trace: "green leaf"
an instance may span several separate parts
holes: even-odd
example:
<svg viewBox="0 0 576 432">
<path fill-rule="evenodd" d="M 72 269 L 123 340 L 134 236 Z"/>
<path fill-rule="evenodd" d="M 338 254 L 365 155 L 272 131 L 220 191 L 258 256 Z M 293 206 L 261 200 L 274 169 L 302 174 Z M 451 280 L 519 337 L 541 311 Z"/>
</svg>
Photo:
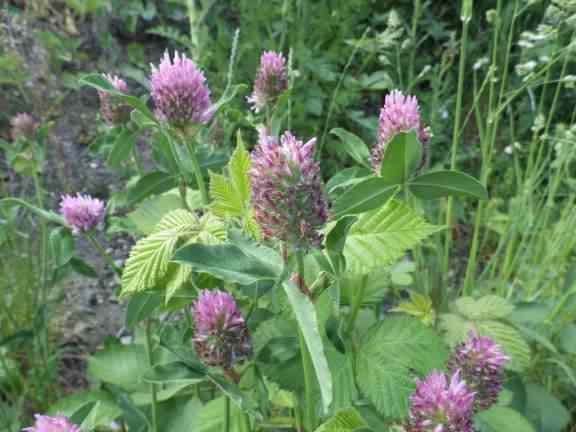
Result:
<svg viewBox="0 0 576 432">
<path fill-rule="evenodd" d="M 122 163 L 129 157 L 132 150 L 135 144 L 136 139 L 136 135 L 132 132 L 126 128 L 123 128 L 116 138 L 113 147 L 108 156 L 107 163 L 112 169 L 116 169 L 120 168 Z"/>
<path fill-rule="evenodd" d="M 482 200 L 486 200 L 489 198 L 487 190 L 480 182 L 470 175 L 456 171 L 445 170 L 424 174 L 413 179 L 408 183 L 409 189 L 416 197 L 425 200 L 431 200 L 449 196 L 456 197 L 470 197 Z"/>
<path fill-rule="evenodd" d="M 113 345 L 102 351 L 96 353 L 88 359 L 88 376 L 93 379 L 119 386 L 128 391 L 135 391 L 142 388 L 143 377 L 148 368 L 148 361 L 144 346 L 140 345 Z"/>
<path fill-rule="evenodd" d="M 344 216 L 349 215 L 363 213 L 381 207 L 393 196 L 397 193 L 399 187 L 396 185 L 391 185 L 385 180 L 379 177 L 369 177 L 355 184 L 348 190 L 336 201 L 332 210 L 332 219 L 337 220 Z"/>
<path fill-rule="evenodd" d="M 162 303 L 162 298 L 158 293 L 152 292 L 142 292 L 136 294 L 130 298 L 126 310 L 126 327 L 129 329 L 133 329 L 137 324 L 150 316 L 156 308 L 158 308 Z"/>
<path fill-rule="evenodd" d="M 500 319 L 506 318 L 514 311 L 514 306 L 508 303 L 504 298 L 494 295 L 487 295 L 476 300 L 471 297 L 461 297 L 454 302 L 455 309 L 462 316 L 471 320 Z"/>
<path fill-rule="evenodd" d="M 535 425 L 538 432 L 562 432 L 570 422 L 571 418 L 570 412 L 566 408 L 561 401 L 551 394 L 542 386 L 530 383 L 526 385 L 527 397 L 526 415 L 531 422 Z"/>
<path fill-rule="evenodd" d="M 309 351 L 316 375 L 318 384 L 320 388 L 324 412 L 327 412 L 332 401 L 333 397 L 333 387 L 332 378 L 324 350 L 316 312 L 314 305 L 307 296 L 302 293 L 295 284 L 290 281 L 285 281 L 283 286 Z"/>
<path fill-rule="evenodd" d="M 375 325 L 362 339 L 357 359 L 356 374 L 359 388 L 384 417 L 401 418 L 407 414 L 409 405 L 409 397 L 415 388 L 415 377 L 413 373 L 424 375 L 435 369 L 442 369 L 448 357 L 448 352 L 441 339 L 429 328 L 425 326 L 417 320 L 406 316 L 393 316 Z"/>
<path fill-rule="evenodd" d="M 347 264 L 347 270 L 357 273 L 366 273 L 373 269 L 387 265 L 399 258 L 408 250 L 416 245 L 426 237 L 443 229 L 442 227 L 431 225 L 406 205 L 398 201 L 388 201 L 382 208 L 362 214 L 349 231 L 344 249 L 344 254 Z"/>
<path fill-rule="evenodd" d="M 510 408 L 501 406 L 495 406 L 485 411 L 480 412 L 475 418 L 475 421 L 481 432 L 506 432 L 510 431 L 517 432 L 535 432 L 534 428 L 526 418 L 516 411 Z"/>
<path fill-rule="evenodd" d="M 81 259 L 76 257 L 72 257 L 70 261 L 71 266 L 73 270 L 77 273 L 87 277 L 93 278 L 97 278 L 98 276 L 97 272 L 91 266 Z"/>
<path fill-rule="evenodd" d="M 389 185 L 395 185 L 404 184 L 416 169 L 422 158 L 422 146 L 417 137 L 416 131 L 396 134 L 385 146 L 380 169 L 380 177 Z"/>
<path fill-rule="evenodd" d="M 257 226 L 253 223 L 251 204 L 250 206 L 250 179 L 248 174 L 251 164 L 250 154 L 246 150 L 241 137 L 240 131 L 238 131 L 237 138 L 237 145 L 227 166 L 227 176 L 210 172 L 210 194 L 212 199 L 211 208 L 214 214 L 225 219 L 233 218 L 238 220 L 242 226 L 255 236 L 259 235 L 258 234 Z"/>
<path fill-rule="evenodd" d="M 155 171 L 145 175 L 137 181 L 137 183 L 128 190 L 127 202 L 127 206 L 132 206 L 137 203 L 150 196 L 164 193 L 176 187 L 178 182 L 176 176 L 159 171 Z"/>
<path fill-rule="evenodd" d="M 161 364 L 155 366 L 144 374 L 143 379 L 147 382 L 161 385 L 172 384 L 184 384 L 189 385 L 199 383 L 207 379 L 206 371 L 194 369 L 185 363 L 183 362 L 178 361 L 165 364 Z"/>
<path fill-rule="evenodd" d="M 92 430 L 99 426 L 107 426 L 114 420 L 120 416 L 122 412 L 115 402 L 111 395 L 104 391 L 98 390 L 92 390 L 71 395 L 60 400 L 49 408 L 48 415 L 54 415 L 61 414 L 66 416 L 72 418 L 86 407 L 90 410 L 84 415 L 82 421 L 86 423 L 86 430 Z"/>
<path fill-rule="evenodd" d="M 343 148 L 349 156 L 361 165 L 370 168 L 370 152 L 367 145 L 365 144 L 363 140 L 356 135 L 349 132 L 341 128 L 334 128 L 329 132 L 339 137 L 343 145 Z"/>
<path fill-rule="evenodd" d="M 316 432 L 353 432 L 360 428 L 368 428 L 367 424 L 360 414 L 353 408 L 347 408 L 337 412 L 335 416 L 316 429 Z"/>
<path fill-rule="evenodd" d="M 170 261 L 180 241 L 195 241 L 210 244 L 218 243 L 224 240 L 226 234 L 224 224 L 207 212 L 200 220 L 194 213 L 181 209 L 177 209 L 164 216 L 158 224 L 152 234 L 138 241 L 131 251 L 122 275 L 122 295 L 154 288 L 166 275 L 176 275 L 177 280 L 182 280 L 182 274 L 170 272 Z M 167 291 L 167 301 L 173 295 L 178 286 L 173 283 Z"/>
<path fill-rule="evenodd" d="M 210 246 L 201 244 L 190 244 L 179 249 L 174 257 L 174 261 L 184 263 L 191 264 L 195 271 L 208 273 L 221 279 L 246 285 L 254 283 L 261 280 L 275 280 L 278 276 L 277 272 L 264 262 L 260 260 L 255 256 L 246 254 L 242 249 L 235 245 L 226 244 L 222 245 L 214 245 Z"/>
<path fill-rule="evenodd" d="M 58 267 L 61 267 L 69 263 L 73 257 L 75 246 L 74 238 L 69 230 L 63 227 L 58 227 L 51 231 L 49 239 L 50 247 L 53 259 Z"/>
<path fill-rule="evenodd" d="M 570 354 L 576 354 L 576 324 L 568 324 L 562 331 L 560 334 L 560 345 L 562 350 Z"/>
<path fill-rule="evenodd" d="M 344 249 L 345 244 L 347 235 L 350 229 L 353 225 L 358 219 L 354 216 L 348 216 L 339 220 L 329 232 L 326 237 L 326 241 L 325 242 L 327 250 L 336 253 L 342 253 Z"/>
<path fill-rule="evenodd" d="M 326 350 L 328 361 L 331 371 L 334 385 L 333 394 L 333 403 L 331 408 L 334 410 L 339 410 L 350 406 L 352 402 L 358 399 L 358 393 L 355 381 L 354 372 L 353 357 L 350 355 L 343 354 L 334 348 L 329 346 Z"/>
</svg>

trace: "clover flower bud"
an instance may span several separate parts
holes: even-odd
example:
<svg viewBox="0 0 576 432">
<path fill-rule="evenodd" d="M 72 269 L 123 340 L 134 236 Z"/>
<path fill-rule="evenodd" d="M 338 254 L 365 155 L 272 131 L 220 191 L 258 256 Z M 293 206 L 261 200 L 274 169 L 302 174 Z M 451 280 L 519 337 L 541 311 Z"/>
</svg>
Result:
<svg viewBox="0 0 576 432">
<path fill-rule="evenodd" d="M 103 220 L 105 213 L 105 206 L 103 201 L 91 197 L 87 195 L 77 194 L 76 196 L 66 195 L 62 197 L 60 207 L 61 213 L 68 225 L 70 225 L 75 233 L 87 232 L 93 229 Z"/>
<path fill-rule="evenodd" d="M 35 415 L 35 422 L 34 426 L 29 427 L 22 430 L 24 432 L 80 432 L 80 428 L 72 423 L 68 418 L 62 415 L 50 416 L 39 415 Z"/>
<path fill-rule="evenodd" d="M 130 107 L 114 95 L 104 91 L 99 90 L 98 92 L 100 103 L 100 114 L 108 126 L 111 127 L 122 125 L 128 121 L 130 112 Z M 127 94 L 128 92 L 128 87 L 125 81 L 115 75 L 103 74 L 104 78 L 112 84 L 117 91 Z"/>
<path fill-rule="evenodd" d="M 248 98 L 248 102 L 252 104 L 252 109 L 257 113 L 274 103 L 278 97 L 288 88 L 288 78 L 286 68 L 286 62 L 283 55 L 269 50 L 261 55 L 259 68 L 257 72 L 252 95 Z"/>
<path fill-rule="evenodd" d="M 12 117 L 10 121 L 11 129 L 11 136 L 14 141 L 21 137 L 28 138 L 30 139 L 34 137 L 39 126 L 38 122 L 28 113 L 20 113 Z"/>
</svg>

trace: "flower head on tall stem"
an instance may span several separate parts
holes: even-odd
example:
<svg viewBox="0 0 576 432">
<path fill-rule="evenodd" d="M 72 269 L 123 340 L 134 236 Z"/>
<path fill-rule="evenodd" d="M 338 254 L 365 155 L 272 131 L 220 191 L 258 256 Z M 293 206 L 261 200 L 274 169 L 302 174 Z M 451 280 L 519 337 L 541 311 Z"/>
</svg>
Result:
<svg viewBox="0 0 576 432">
<path fill-rule="evenodd" d="M 430 137 L 428 129 L 422 125 L 419 106 L 417 99 L 413 96 L 406 96 L 398 90 L 394 90 L 386 96 L 384 105 L 381 109 L 379 119 L 378 138 L 378 142 L 372 151 L 372 163 L 373 169 L 378 173 L 385 149 L 389 141 L 397 134 L 402 132 L 415 131 L 422 146 L 423 154 L 419 169 L 425 161 L 426 145 Z"/>
<path fill-rule="evenodd" d="M 252 106 L 253 110 L 257 113 L 273 104 L 276 100 L 288 87 L 288 77 L 286 69 L 286 62 L 283 55 L 272 51 L 267 51 L 261 55 L 259 68 L 255 79 L 253 93 L 248 99 Z"/>
<path fill-rule="evenodd" d="M 473 432 L 472 421 L 474 394 L 467 387 L 465 382 L 461 380 L 459 372 L 455 372 L 448 378 L 444 373 L 433 371 L 422 380 L 417 380 L 415 392 L 410 397 L 411 404 L 409 418 L 404 426 L 406 432 Z"/>
<path fill-rule="evenodd" d="M 21 137 L 28 138 L 30 139 L 34 137 L 39 126 L 38 122 L 28 113 L 19 113 L 14 116 L 10 119 L 11 131 L 11 136 L 14 141 Z"/>
<path fill-rule="evenodd" d="M 496 403 L 504 382 L 504 366 L 510 359 L 490 337 L 477 335 L 473 332 L 470 332 L 467 339 L 456 347 L 456 348 L 449 358 L 447 366 L 450 371 L 460 371 L 461 376 L 471 390 L 476 394 L 474 407 L 476 412 L 487 409 Z"/>
<path fill-rule="evenodd" d="M 130 112 L 130 107 L 114 95 L 104 91 L 99 90 L 98 92 L 100 103 L 100 114 L 108 126 L 112 127 L 122 125 L 128 121 Z M 125 94 L 128 94 L 128 87 L 125 81 L 117 76 L 108 74 L 103 74 L 104 78 L 118 91 Z"/>
<path fill-rule="evenodd" d="M 171 58 L 167 51 L 163 57 L 159 66 L 152 66 L 151 83 L 151 93 L 155 106 L 156 117 L 177 127 L 183 127 L 207 123 L 213 115 L 210 94 L 204 74 L 199 70 L 193 61 L 182 54 L 177 53 Z"/>
<path fill-rule="evenodd" d="M 66 222 L 72 229 L 76 233 L 88 232 L 95 228 L 104 218 L 105 214 L 105 205 L 103 201 L 89 196 L 78 193 L 76 196 L 66 195 L 63 196 L 60 204 L 60 211 Z"/>
<path fill-rule="evenodd" d="M 71 421 L 66 417 L 62 415 L 57 415 L 52 417 L 43 415 L 35 415 L 35 422 L 34 426 L 29 427 L 22 430 L 24 432 L 79 432 L 81 431 L 79 427 L 71 423 Z"/>
<path fill-rule="evenodd" d="M 287 131 L 281 136 L 280 140 L 269 136 L 266 128 L 259 130 L 259 144 L 252 154 L 252 166 L 250 172 L 252 191 L 252 202 L 255 220 L 259 226 L 264 237 L 284 242 L 298 249 L 306 249 L 311 246 L 318 247 L 321 243 L 322 237 L 319 231 L 328 220 L 328 204 L 321 177 L 319 163 L 313 159 L 316 138 L 304 143 Z"/>
<path fill-rule="evenodd" d="M 236 364 L 240 363 L 250 356 L 252 352 L 251 339 L 245 322 L 237 308 L 234 298 L 226 292 L 203 290 L 192 306 L 192 311 L 194 322 L 194 333 L 193 340 L 196 352 L 199 357 L 206 365 L 221 367 L 225 370 L 231 370 Z"/>
</svg>

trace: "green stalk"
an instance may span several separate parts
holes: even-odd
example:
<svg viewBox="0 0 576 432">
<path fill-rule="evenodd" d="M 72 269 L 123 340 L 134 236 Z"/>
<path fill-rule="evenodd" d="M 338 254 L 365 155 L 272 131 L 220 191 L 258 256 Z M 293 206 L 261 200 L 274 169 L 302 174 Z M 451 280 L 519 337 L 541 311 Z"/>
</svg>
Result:
<svg viewBox="0 0 576 432">
<path fill-rule="evenodd" d="M 302 367 L 304 375 L 305 390 L 304 395 L 304 405 L 303 409 L 304 415 L 304 422 L 307 431 L 312 431 L 316 428 L 316 423 L 313 392 L 314 374 L 313 366 L 309 351 L 303 334 L 301 329 L 299 328 L 298 332 L 299 338 L 299 342 L 302 360 Z M 296 250 L 297 269 L 300 281 L 305 285 L 304 260 L 304 256 L 301 250 Z"/>
<path fill-rule="evenodd" d="M 422 0 L 414 0 L 414 11 L 412 19 L 411 37 L 412 41 L 412 49 L 410 55 L 409 66 L 408 73 L 409 71 L 408 84 L 408 92 L 410 92 L 413 87 L 414 83 L 414 71 L 417 45 L 416 41 L 418 24 L 421 16 L 422 10 Z"/>
<path fill-rule="evenodd" d="M 230 413 L 230 400 L 228 396 L 225 396 L 224 418 L 225 422 L 225 432 L 230 432 L 230 422 L 231 418 Z"/>
<path fill-rule="evenodd" d="M 150 384 L 151 393 L 152 399 L 152 432 L 159 432 L 158 425 L 158 411 L 157 407 L 158 403 L 157 398 L 157 393 L 155 384 Z M 146 350 L 148 362 L 150 367 L 154 367 L 154 363 L 152 351 L 152 341 L 151 322 L 151 318 L 146 321 L 145 333 L 146 331 Z"/>
<path fill-rule="evenodd" d="M 463 23 L 460 52 L 458 81 L 454 124 L 453 129 L 450 165 L 450 169 L 456 169 L 462 106 L 465 73 L 467 46 L 470 18 L 472 18 L 463 12 L 468 3 L 464 2 L 462 15 Z M 447 202 L 446 217 L 446 225 L 449 229 L 446 232 L 442 265 L 442 281 L 434 287 L 432 296 L 435 300 L 435 306 L 439 308 L 442 303 L 442 287 L 447 285 L 448 281 L 449 259 L 452 242 L 452 233 L 450 229 L 453 222 L 453 198 L 449 197 Z M 470 14 L 471 12 L 471 5 L 472 1 L 470 1 Z"/>
<path fill-rule="evenodd" d="M 190 160 L 192 164 L 192 166 L 197 184 L 200 192 L 203 205 L 207 206 L 210 203 L 207 187 L 203 177 L 202 173 L 197 157 L 194 147 L 190 140 L 185 140 L 189 153 Z"/>
<path fill-rule="evenodd" d="M 355 296 L 354 295 L 351 311 L 346 330 L 346 334 L 350 335 L 352 332 L 359 312 L 364 298 L 367 285 L 367 275 L 364 275 Z"/>
<path fill-rule="evenodd" d="M 94 236 L 92 232 L 86 232 L 85 235 L 87 239 L 92 246 L 96 251 L 104 260 L 114 271 L 118 276 L 122 276 L 122 271 L 115 263 L 111 256 L 107 253 Z"/>
</svg>

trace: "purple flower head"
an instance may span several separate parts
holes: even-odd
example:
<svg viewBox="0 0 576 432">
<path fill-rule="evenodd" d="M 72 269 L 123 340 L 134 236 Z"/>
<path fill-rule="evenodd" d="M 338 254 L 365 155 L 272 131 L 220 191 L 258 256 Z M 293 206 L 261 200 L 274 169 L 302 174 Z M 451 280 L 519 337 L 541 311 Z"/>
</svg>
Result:
<svg viewBox="0 0 576 432">
<path fill-rule="evenodd" d="M 448 361 L 448 370 L 452 371 L 459 370 L 463 379 L 471 390 L 476 393 L 475 408 L 476 411 L 484 410 L 492 406 L 497 400 L 503 384 L 504 376 L 503 366 L 511 359 L 502 352 L 500 346 L 493 341 L 490 337 L 484 336 L 478 336 L 474 332 L 470 332 L 467 339 L 456 347 Z"/>
<path fill-rule="evenodd" d="M 459 372 L 454 373 L 449 379 L 444 373 L 433 371 L 422 380 L 417 380 L 415 392 L 410 397 L 411 404 L 409 417 L 404 428 L 409 432 L 472 432 L 472 411 L 474 400 L 474 395 L 460 378 Z"/>
<path fill-rule="evenodd" d="M 421 124 L 421 120 L 418 101 L 415 96 L 404 96 L 399 90 L 394 90 L 385 97 L 385 102 L 380 112 L 379 120 L 378 141 L 372 152 L 372 165 L 374 170 L 378 173 L 387 143 L 397 134 L 401 132 L 416 131 L 424 153 L 426 153 L 426 145 L 430 137 L 429 131 Z M 424 154 L 419 169 L 425 161 L 425 154 Z"/>
<path fill-rule="evenodd" d="M 264 238 L 278 240 L 299 248 L 318 247 L 321 243 L 322 237 L 319 231 L 325 224 L 328 218 L 328 205 L 320 173 L 320 167 L 313 157 L 316 138 L 312 139 L 305 143 L 296 139 L 289 131 L 285 132 L 279 140 L 269 136 L 267 130 L 263 128 L 259 132 L 259 144 L 252 154 L 252 166 L 250 171 L 252 191 L 252 200 L 255 220 L 259 226 Z"/>
<path fill-rule="evenodd" d="M 252 354 L 251 340 L 246 325 L 237 308 L 234 298 L 226 292 L 202 290 L 192 307 L 192 311 L 195 324 L 193 340 L 197 354 L 206 365 L 221 367 L 225 369 L 232 369 L 234 365 L 241 362 Z"/>
<path fill-rule="evenodd" d="M 57 415 L 53 417 L 41 415 L 35 415 L 35 422 L 34 426 L 23 429 L 23 432 L 80 432 L 80 428 L 76 425 L 72 424 L 68 418 L 62 415 Z"/>
<path fill-rule="evenodd" d="M 60 205 L 61 212 L 67 224 L 70 225 L 75 233 L 86 232 L 91 230 L 97 226 L 103 219 L 105 214 L 105 207 L 104 202 L 86 195 L 77 194 L 76 196 L 67 195 L 63 196 Z"/>
<path fill-rule="evenodd" d="M 108 126 L 113 127 L 126 123 L 128 121 L 130 112 L 130 107 L 117 98 L 112 94 L 99 90 L 98 93 L 100 101 L 100 112 L 102 117 Z M 103 74 L 104 78 L 110 82 L 119 92 L 128 94 L 128 87 L 125 81 L 115 75 Z"/>
<path fill-rule="evenodd" d="M 160 120 L 165 121 L 179 127 L 195 124 L 204 124 L 208 122 L 213 114 L 209 88 L 207 86 L 205 76 L 196 66 L 193 61 L 182 54 L 175 53 L 172 60 L 166 51 L 159 66 L 152 66 L 151 83 L 151 93 L 155 106 L 156 117 Z"/>
<path fill-rule="evenodd" d="M 262 111 L 265 107 L 274 103 L 279 95 L 280 95 L 288 88 L 288 78 L 286 68 L 286 62 L 283 55 L 272 51 L 262 53 L 260 60 L 260 65 L 255 79 L 253 93 L 248 99 L 256 113 Z"/>
<path fill-rule="evenodd" d="M 39 125 L 36 121 L 30 114 L 26 113 L 20 113 L 12 117 L 10 121 L 11 129 L 11 136 L 14 141 L 21 137 L 28 138 L 33 138 L 36 134 Z"/>
</svg>

